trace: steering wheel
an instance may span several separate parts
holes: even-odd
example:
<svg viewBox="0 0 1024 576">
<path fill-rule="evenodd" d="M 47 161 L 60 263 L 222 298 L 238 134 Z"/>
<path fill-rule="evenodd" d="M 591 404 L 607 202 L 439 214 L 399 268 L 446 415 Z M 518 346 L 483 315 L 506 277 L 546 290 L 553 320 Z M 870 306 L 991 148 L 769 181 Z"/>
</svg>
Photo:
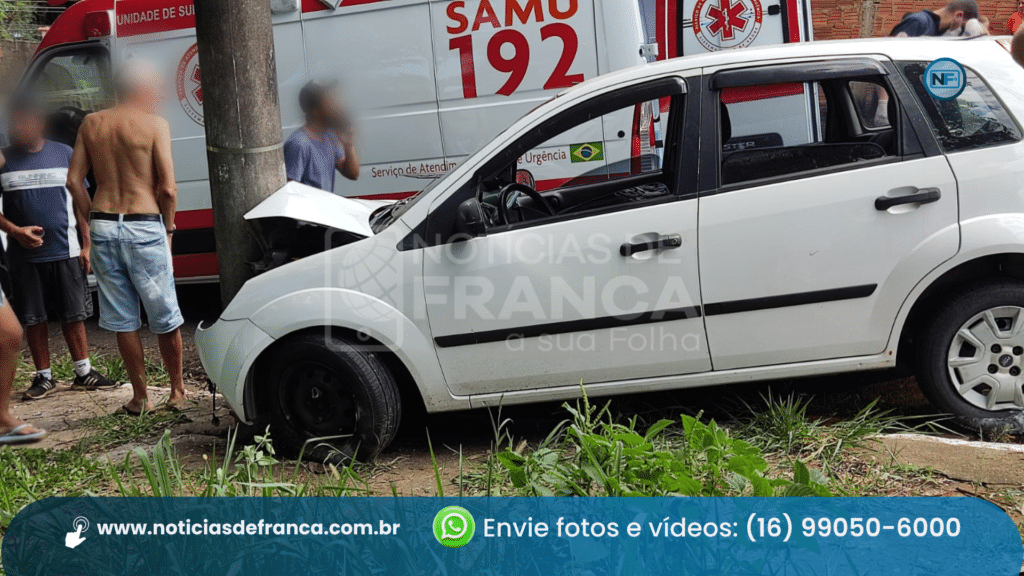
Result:
<svg viewBox="0 0 1024 576">
<path fill-rule="evenodd" d="M 540 209 L 533 208 L 547 216 L 556 216 L 557 213 L 547 200 L 538 192 L 534 189 L 524 184 L 518 183 L 511 183 L 502 188 L 498 196 L 499 199 L 498 206 L 501 219 L 504 224 L 511 224 L 510 213 L 511 206 L 516 204 L 519 198 L 520 194 L 525 194 L 533 200 L 536 206 L 540 206 Z"/>
<path fill-rule="evenodd" d="M 72 106 L 62 106 L 55 111 L 50 117 L 51 127 L 54 133 L 53 138 L 58 141 L 73 146 L 79 129 L 85 118 L 90 113 L 82 109 Z"/>
</svg>

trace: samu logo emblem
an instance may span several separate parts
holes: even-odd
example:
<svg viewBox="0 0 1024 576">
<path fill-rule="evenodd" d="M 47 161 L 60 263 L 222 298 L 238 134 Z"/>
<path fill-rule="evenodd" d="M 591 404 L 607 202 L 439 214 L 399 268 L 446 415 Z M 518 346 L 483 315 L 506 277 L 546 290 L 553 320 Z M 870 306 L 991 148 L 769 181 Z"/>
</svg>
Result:
<svg viewBox="0 0 1024 576">
<path fill-rule="evenodd" d="M 708 51 L 748 47 L 754 42 L 761 28 L 763 16 L 762 7 L 759 0 L 698 0 L 692 15 L 692 26 L 698 42 Z"/>
<path fill-rule="evenodd" d="M 201 126 L 204 124 L 203 103 L 203 94 L 197 44 L 193 44 L 185 53 L 179 64 L 176 77 L 176 90 L 179 101 L 186 114 L 195 122 Z"/>
</svg>

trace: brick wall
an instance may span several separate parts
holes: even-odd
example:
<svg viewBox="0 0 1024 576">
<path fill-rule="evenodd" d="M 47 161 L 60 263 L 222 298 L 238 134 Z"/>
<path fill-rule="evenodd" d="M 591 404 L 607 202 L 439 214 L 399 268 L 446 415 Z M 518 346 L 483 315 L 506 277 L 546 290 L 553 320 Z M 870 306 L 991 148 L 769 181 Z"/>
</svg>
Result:
<svg viewBox="0 0 1024 576">
<path fill-rule="evenodd" d="M 816 40 L 846 39 L 864 37 L 879 37 L 887 35 L 906 12 L 940 8 L 943 4 L 942 0 L 924 1 L 916 0 L 811 0 L 814 34 Z M 1005 22 L 1016 7 L 1016 0 L 979 0 L 980 12 L 991 20 L 991 30 L 993 34 L 1009 34 Z"/>
<path fill-rule="evenodd" d="M 0 98 L 6 97 L 20 78 L 25 68 L 35 53 L 38 44 L 33 42 L 27 42 L 3 40 L 0 44 Z"/>
</svg>

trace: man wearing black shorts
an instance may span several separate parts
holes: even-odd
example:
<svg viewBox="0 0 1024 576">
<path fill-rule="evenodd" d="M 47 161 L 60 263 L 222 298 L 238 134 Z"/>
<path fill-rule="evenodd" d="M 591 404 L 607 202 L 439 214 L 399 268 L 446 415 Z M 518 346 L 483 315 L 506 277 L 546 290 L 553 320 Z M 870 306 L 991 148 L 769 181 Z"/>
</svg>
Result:
<svg viewBox="0 0 1024 576">
<path fill-rule="evenodd" d="M 26 400 L 37 400 L 46 397 L 56 388 L 51 369 L 47 321 L 59 321 L 73 361 L 76 375 L 71 387 L 82 389 L 116 389 L 117 384 L 98 373 L 90 364 L 84 320 L 92 315 L 92 299 L 88 289 L 89 263 L 87 253 L 88 234 L 87 207 L 76 206 L 65 185 L 72 151 L 68 146 L 44 138 L 45 116 L 28 101 L 13 105 L 10 115 L 10 148 L 4 149 L 4 163 L 0 169 L 0 188 L 3 214 L 0 218 L 0 229 L 7 234 L 7 252 L 10 265 L 13 292 L 12 307 L 25 328 L 29 347 L 36 369 L 32 385 L 22 397 Z"/>
</svg>

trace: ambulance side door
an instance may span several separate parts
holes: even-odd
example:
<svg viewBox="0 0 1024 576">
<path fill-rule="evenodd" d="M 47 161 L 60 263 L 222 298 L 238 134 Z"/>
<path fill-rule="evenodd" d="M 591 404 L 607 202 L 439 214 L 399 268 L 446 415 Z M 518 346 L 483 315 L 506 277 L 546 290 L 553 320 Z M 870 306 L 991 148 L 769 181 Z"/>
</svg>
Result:
<svg viewBox="0 0 1024 576">
<path fill-rule="evenodd" d="M 487 143 L 517 119 L 560 91 L 601 74 L 598 55 L 600 47 L 597 23 L 602 7 L 593 2 L 573 0 L 445 0 L 431 2 L 431 11 L 440 121 L 446 159 L 451 168 Z M 546 181 L 564 181 L 573 163 L 568 157 L 539 166 L 535 164 L 520 167 L 530 171 L 540 190 Z M 640 41 L 634 41 L 632 50 L 638 50 Z M 583 144 L 588 142 L 560 142 L 559 144 Z"/>
<path fill-rule="evenodd" d="M 354 114 L 357 137 L 356 144 L 362 165 L 361 177 L 357 183 L 338 179 L 335 191 L 344 196 L 383 195 L 404 195 L 421 190 L 428 183 L 419 167 L 444 163 L 441 132 L 438 122 L 437 102 L 429 4 L 423 0 L 389 0 L 341 6 L 334 10 L 318 7 L 319 2 L 310 2 L 303 14 L 303 33 L 308 75 L 311 79 L 340 81 L 340 90 Z M 297 101 L 282 101 L 282 107 L 298 107 Z"/>
</svg>

